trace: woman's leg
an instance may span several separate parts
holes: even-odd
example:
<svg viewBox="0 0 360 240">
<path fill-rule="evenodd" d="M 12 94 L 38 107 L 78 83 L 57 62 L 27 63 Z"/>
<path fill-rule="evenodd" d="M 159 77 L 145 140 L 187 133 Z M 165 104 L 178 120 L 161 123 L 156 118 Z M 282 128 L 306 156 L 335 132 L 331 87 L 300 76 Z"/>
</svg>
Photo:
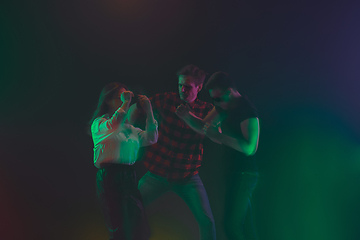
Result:
<svg viewBox="0 0 360 240">
<path fill-rule="evenodd" d="M 109 239 L 113 240 L 123 238 L 121 239 L 126 239 L 125 234 L 123 230 L 123 219 L 124 211 L 122 198 L 120 194 L 117 190 L 117 186 L 114 175 L 113 171 L 106 169 L 99 169 L 97 173 L 96 183 L 97 189 L 97 194 L 104 217 L 105 223 L 109 233 Z"/>
</svg>

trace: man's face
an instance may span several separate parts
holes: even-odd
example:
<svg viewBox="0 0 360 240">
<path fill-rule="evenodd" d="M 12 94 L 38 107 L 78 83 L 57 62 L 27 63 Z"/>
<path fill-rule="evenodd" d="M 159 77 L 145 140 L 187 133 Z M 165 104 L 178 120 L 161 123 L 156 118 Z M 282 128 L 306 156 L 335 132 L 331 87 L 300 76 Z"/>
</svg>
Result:
<svg viewBox="0 0 360 240">
<path fill-rule="evenodd" d="M 217 88 L 213 89 L 211 89 L 210 88 L 209 93 L 214 102 L 214 105 L 218 106 L 225 110 L 229 108 L 230 103 L 230 99 L 231 89 L 224 90 Z"/>
<path fill-rule="evenodd" d="M 178 85 L 180 98 L 184 101 L 190 103 L 194 101 L 197 97 L 198 92 L 201 90 L 202 86 L 202 84 L 196 86 L 195 81 L 197 79 L 192 76 L 179 75 Z"/>
</svg>

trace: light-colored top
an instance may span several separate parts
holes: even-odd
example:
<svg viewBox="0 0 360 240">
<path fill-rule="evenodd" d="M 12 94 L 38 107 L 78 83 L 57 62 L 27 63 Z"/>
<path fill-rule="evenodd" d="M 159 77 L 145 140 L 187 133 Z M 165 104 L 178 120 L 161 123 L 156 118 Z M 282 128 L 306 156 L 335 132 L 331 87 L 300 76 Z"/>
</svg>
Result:
<svg viewBox="0 0 360 240">
<path fill-rule="evenodd" d="M 140 147 L 151 145 L 157 142 L 158 136 L 158 125 L 156 119 L 155 121 L 147 119 L 145 131 L 135 127 L 125 122 L 126 112 L 119 108 L 111 117 L 108 115 L 104 115 L 95 119 L 91 126 L 91 131 L 94 144 L 94 165 L 99 169 L 101 163 L 113 163 L 130 165 L 134 164 L 137 159 L 138 151 Z"/>
</svg>

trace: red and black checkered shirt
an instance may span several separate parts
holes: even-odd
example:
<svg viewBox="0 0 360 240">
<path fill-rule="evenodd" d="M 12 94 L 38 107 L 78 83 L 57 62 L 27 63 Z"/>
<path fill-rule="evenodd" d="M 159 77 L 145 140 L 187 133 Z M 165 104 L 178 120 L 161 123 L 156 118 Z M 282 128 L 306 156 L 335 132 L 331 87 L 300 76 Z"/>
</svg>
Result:
<svg viewBox="0 0 360 240">
<path fill-rule="evenodd" d="M 168 92 L 170 93 L 157 94 L 150 98 L 154 112 L 158 112 L 160 120 L 159 134 L 157 143 L 152 145 L 147 152 L 144 160 L 144 164 L 150 172 L 160 176 L 168 178 L 170 180 L 182 179 L 197 174 L 202 161 L 203 151 L 203 145 L 202 143 L 204 136 L 195 132 L 181 119 L 175 114 L 177 106 L 186 102 L 182 101 L 177 93 Z M 214 106 L 210 103 L 204 102 L 197 99 L 193 103 L 186 103 L 191 108 L 191 112 L 195 115 L 203 119 L 210 111 Z"/>
</svg>

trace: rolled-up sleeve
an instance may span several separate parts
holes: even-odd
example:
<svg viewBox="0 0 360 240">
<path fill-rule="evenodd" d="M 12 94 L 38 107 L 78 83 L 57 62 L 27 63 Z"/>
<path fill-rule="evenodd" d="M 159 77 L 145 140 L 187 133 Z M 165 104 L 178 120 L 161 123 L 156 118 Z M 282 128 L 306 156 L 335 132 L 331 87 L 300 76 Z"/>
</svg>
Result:
<svg viewBox="0 0 360 240">
<path fill-rule="evenodd" d="M 100 123 L 99 126 L 99 131 L 101 132 L 112 131 L 118 128 L 119 125 L 123 120 L 126 114 L 125 111 L 120 108 L 113 114 L 113 116 L 107 120 Z"/>
<path fill-rule="evenodd" d="M 139 132 L 139 136 L 140 146 L 148 146 L 156 143 L 158 139 L 158 124 L 156 120 L 151 120 L 147 119 L 146 122 L 146 129 L 143 131 Z"/>
<path fill-rule="evenodd" d="M 124 117 L 126 114 L 122 109 L 118 109 L 113 115 L 112 117 L 108 119 L 103 116 L 95 119 L 91 126 L 91 131 L 94 144 L 95 149 L 96 148 L 98 144 L 99 144 L 104 141 L 113 137 L 119 130 L 120 123 L 123 121 Z"/>
</svg>

